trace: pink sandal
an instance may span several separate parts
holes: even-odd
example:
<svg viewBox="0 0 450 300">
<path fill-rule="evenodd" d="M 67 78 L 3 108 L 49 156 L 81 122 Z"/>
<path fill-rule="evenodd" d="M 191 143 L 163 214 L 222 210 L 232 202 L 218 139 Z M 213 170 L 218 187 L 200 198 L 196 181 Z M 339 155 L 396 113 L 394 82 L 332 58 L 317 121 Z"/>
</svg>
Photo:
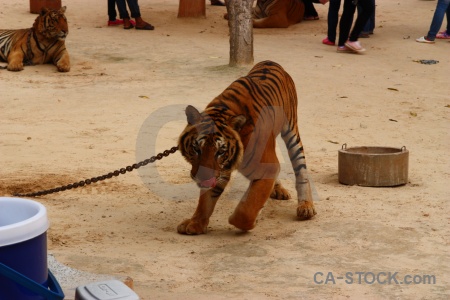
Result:
<svg viewBox="0 0 450 300">
<path fill-rule="evenodd" d="M 355 52 L 360 53 L 364 52 L 366 49 L 361 46 L 359 42 L 360 41 L 347 41 L 345 44 L 345 46 L 349 48 Z"/>
<path fill-rule="evenodd" d="M 339 53 L 355 53 L 355 52 L 346 46 L 345 45 L 343 46 L 338 46 L 336 52 Z"/>
</svg>

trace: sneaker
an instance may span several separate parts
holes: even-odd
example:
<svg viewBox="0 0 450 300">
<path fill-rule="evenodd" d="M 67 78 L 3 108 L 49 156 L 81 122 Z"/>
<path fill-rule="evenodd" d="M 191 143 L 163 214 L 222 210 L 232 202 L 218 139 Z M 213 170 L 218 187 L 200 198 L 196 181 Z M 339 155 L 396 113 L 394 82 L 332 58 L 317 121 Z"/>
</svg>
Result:
<svg viewBox="0 0 450 300">
<path fill-rule="evenodd" d="M 423 43 L 428 43 L 432 44 L 436 42 L 434 40 L 430 40 L 427 36 L 423 36 L 421 37 L 416 39 L 416 42 Z"/>
<path fill-rule="evenodd" d="M 335 42 L 330 41 L 327 36 L 326 38 L 322 40 L 322 43 L 326 45 L 334 46 L 335 44 Z"/>
<path fill-rule="evenodd" d="M 436 36 L 437 39 L 450 39 L 450 34 L 449 34 L 445 31 L 443 32 L 439 32 Z"/>
</svg>

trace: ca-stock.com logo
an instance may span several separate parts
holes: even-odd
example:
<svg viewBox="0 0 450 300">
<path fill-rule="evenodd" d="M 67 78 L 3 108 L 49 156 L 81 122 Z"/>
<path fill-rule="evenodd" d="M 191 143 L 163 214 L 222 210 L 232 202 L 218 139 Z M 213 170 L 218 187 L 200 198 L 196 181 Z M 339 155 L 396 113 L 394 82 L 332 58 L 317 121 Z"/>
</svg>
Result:
<svg viewBox="0 0 450 300">
<path fill-rule="evenodd" d="M 389 271 L 387 272 L 366 272 L 359 271 L 355 272 L 346 272 L 342 275 L 331 272 L 316 272 L 313 277 L 314 283 L 320 285 L 333 285 L 341 283 L 344 284 L 365 284 L 370 285 L 374 284 L 387 285 L 412 285 L 425 284 L 432 285 L 436 284 L 436 279 L 435 275 L 421 274 L 409 274 L 403 275 L 398 272 Z"/>
</svg>

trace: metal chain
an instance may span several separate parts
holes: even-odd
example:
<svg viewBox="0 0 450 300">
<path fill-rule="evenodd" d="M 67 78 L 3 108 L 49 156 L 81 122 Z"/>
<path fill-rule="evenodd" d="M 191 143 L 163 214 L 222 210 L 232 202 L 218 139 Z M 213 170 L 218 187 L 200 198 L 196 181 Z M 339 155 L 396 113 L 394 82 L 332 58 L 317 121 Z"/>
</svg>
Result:
<svg viewBox="0 0 450 300">
<path fill-rule="evenodd" d="M 17 193 L 12 196 L 19 197 L 37 197 L 50 194 L 73 189 L 108 179 L 114 177 L 116 177 L 127 172 L 130 172 L 143 166 L 145 166 L 150 163 L 154 163 L 156 160 L 160 160 L 164 157 L 166 157 L 174 153 L 178 150 L 178 147 L 173 147 L 169 150 L 166 150 L 150 158 L 134 164 L 130 166 L 116 170 L 107 174 L 95 177 L 70 184 L 58 187 L 52 189 L 44 190 L 36 192 L 23 194 Z"/>
</svg>

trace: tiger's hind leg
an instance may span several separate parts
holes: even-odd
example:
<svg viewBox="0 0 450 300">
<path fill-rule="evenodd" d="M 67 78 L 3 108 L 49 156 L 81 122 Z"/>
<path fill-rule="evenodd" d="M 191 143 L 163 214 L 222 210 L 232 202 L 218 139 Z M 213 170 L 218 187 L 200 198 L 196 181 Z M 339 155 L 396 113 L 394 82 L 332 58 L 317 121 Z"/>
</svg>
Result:
<svg viewBox="0 0 450 300">
<path fill-rule="evenodd" d="M 282 137 L 287 147 L 292 166 L 294 170 L 296 181 L 296 188 L 298 200 L 297 215 L 298 218 L 303 220 L 312 218 L 316 213 L 313 201 L 310 183 L 308 178 L 305 157 L 303 148 L 298 131 L 294 129 L 296 125 L 291 127 L 291 129 L 287 128 L 283 129 Z"/>
<path fill-rule="evenodd" d="M 283 186 L 279 180 L 276 180 L 270 196 L 272 198 L 278 200 L 287 200 L 291 198 L 291 196 L 289 192 Z"/>
</svg>

